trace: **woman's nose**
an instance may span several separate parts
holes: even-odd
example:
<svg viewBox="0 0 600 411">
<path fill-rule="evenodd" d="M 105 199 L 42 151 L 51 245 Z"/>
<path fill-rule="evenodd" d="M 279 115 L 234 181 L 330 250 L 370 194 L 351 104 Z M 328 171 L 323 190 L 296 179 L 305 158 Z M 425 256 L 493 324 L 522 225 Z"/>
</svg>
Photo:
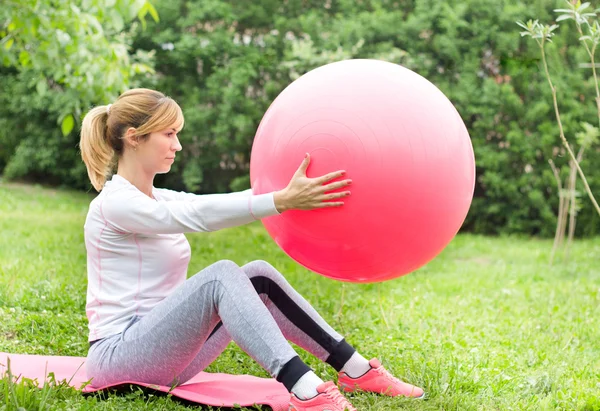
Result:
<svg viewBox="0 0 600 411">
<path fill-rule="evenodd" d="M 179 137 L 175 137 L 175 140 L 172 146 L 172 150 L 173 149 L 176 151 L 180 151 L 182 150 L 182 146 L 178 138 Z"/>
</svg>

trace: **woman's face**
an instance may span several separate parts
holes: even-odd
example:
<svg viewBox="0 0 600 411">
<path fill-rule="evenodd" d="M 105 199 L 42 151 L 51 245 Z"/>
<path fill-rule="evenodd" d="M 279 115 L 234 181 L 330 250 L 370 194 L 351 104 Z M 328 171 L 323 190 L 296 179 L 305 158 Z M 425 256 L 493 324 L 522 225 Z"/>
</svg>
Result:
<svg viewBox="0 0 600 411">
<path fill-rule="evenodd" d="M 137 148 L 137 156 L 142 163 L 142 167 L 150 174 L 161 174 L 169 172 L 174 161 L 177 152 L 183 150 L 177 135 L 178 131 L 176 127 L 172 127 L 161 131 L 151 133 L 147 140 L 140 142 Z"/>
</svg>

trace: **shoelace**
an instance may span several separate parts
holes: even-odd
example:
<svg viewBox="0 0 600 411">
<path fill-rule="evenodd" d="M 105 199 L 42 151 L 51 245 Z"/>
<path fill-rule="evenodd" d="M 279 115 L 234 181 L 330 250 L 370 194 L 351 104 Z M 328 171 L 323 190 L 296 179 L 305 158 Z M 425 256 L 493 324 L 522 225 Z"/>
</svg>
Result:
<svg viewBox="0 0 600 411">
<path fill-rule="evenodd" d="M 347 400 L 339 391 L 335 386 L 327 388 L 324 392 L 325 394 L 330 397 L 335 404 L 346 408 L 342 408 L 348 411 L 357 411 Z"/>
<path fill-rule="evenodd" d="M 376 372 L 387 380 L 395 384 L 402 384 L 402 381 L 395 377 L 384 368 L 382 367 L 378 367 L 380 368 L 375 369 Z"/>
</svg>

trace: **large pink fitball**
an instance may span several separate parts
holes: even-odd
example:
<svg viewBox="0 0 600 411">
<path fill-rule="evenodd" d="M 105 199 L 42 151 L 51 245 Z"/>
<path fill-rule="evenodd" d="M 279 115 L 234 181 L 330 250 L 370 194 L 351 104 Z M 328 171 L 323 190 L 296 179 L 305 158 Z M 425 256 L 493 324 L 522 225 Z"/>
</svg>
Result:
<svg viewBox="0 0 600 411">
<path fill-rule="evenodd" d="M 377 282 L 391 279 L 412 272 L 432 260 L 454 237 L 464 221 L 471 203 L 474 189 L 475 165 L 473 150 L 468 132 L 458 112 L 444 94 L 428 80 L 404 67 L 384 61 L 359 59 L 336 62 L 312 70 L 291 83 L 272 103 L 261 122 L 252 147 L 250 178 L 254 193 L 265 193 L 285 188 L 307 152 L 312 154 L 307 176 L 315 177 L 337 170 L 347 170 L 346 178 L 352 179 L 351 194 L 342 207 L 305 211 L 293 210 L 262 220 L 268 233 L 289 256 L 305 267 L 326 277 L 349 282 Z"/>
</svg>

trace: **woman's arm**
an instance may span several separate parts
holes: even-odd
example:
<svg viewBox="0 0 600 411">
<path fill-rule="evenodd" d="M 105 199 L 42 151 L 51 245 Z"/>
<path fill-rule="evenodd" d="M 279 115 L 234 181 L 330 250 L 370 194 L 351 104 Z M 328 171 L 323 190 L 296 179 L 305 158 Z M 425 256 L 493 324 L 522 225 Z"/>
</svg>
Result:
<svg viewBox="0 0 600 411">
<path fill-rule="evenodd" d="M 242 225 L 292 209 L 303 210 L 342 206 L 343 202 L 339 200 L 349 195 L 350 191 L 333 192 L 333 190 L 344 188 L 351 184 L 351 180 L 330 182 L 344 175 L 345 171 L 337 171 L 315 178 L 307 178 L 306 172 L 310 159 L 308 153 L 286 188 L 277 192 L 257 195 L 248 190 L 242 192 L 226 194 L 198 195 L 162 189 L 154 189 L 164 196 L 169 197 L 171 201 L 155 201 L 132 186 L 106 194 L 100 210 L 104 219 L 112 224 L 119 230 L 127 232 L 155 234 L 164 234 L 201 231 L 212 231 Z"/>
<path fill-rule="evenodd" d="M 211 196 L 239 196 L 246 197 L 252 196 L 252 189 L 249 189 L 241 191 L 223 194 L 204 194 L 200 195 L 192 193 L 180 191 L 176 191 L 168 189 L 162 188 L 154 188 L 153 191 L 159 195 L 160 199 L 167 201 L 192 201 L 198 199 L 199 197 L 203 198 L 207 198 Z"/>
<path fill-rule="evenodd" d="M 133 189 L 124 189 L 108 193 L 101 205 L 101 211 L 104 219 L 120 231 L 147 234 L 171 234 L 187 232 L 207 232 L 246 224 L 265 217 L 279 214 L 275 206 L 273 193 L 257 195 L 248 194 L 242 195 L 223 194 L 211 195 L 195 195 L 191 201 L 188 196 L 178 194 L 178 199 L 171 198 L 171 201 L 156 201 Z"/>
</svg>

